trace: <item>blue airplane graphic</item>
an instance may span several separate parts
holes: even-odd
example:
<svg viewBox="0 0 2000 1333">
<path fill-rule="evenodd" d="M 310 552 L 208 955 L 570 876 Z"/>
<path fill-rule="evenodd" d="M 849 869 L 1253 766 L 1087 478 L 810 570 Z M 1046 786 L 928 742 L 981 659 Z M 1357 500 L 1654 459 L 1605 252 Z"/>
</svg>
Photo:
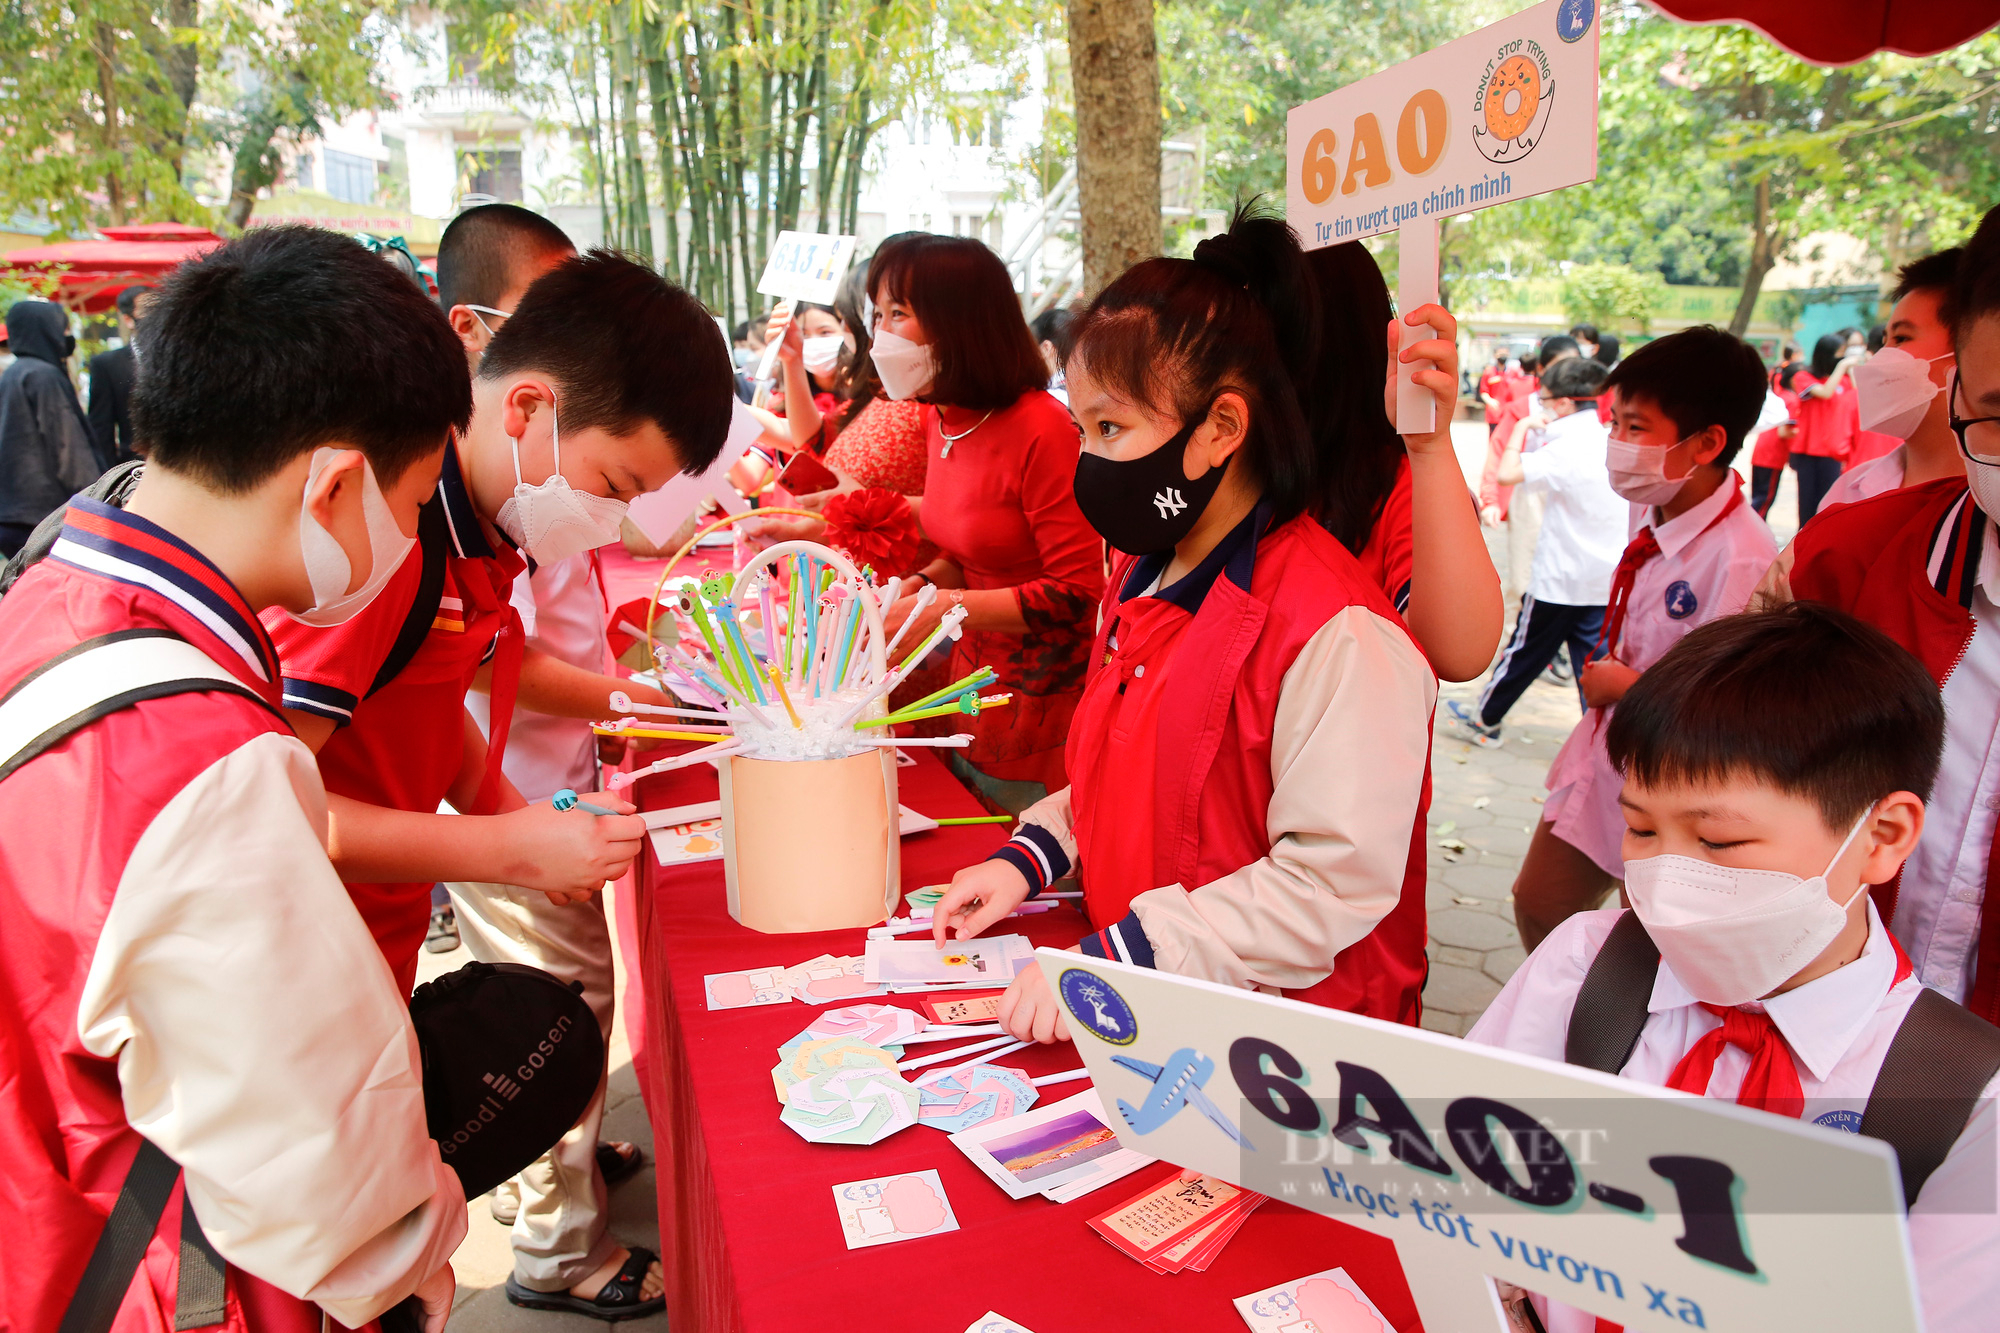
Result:
<svg viewBox="0 0 2000 1333">
<path fill-rule="evenodd" d="M 1171 1055 L 1163 1067 L 1123 1055 L 1112 1056 L 1113 1062 L 1151 1081 L 1153 1087 L 1143 1106 L 1137 1108 L 1120 1098 L 1116 1105 L 1136 1134 L 1149 1134 L 1162 1127 L 1189 1104 L 1243 1148 L 1254 1150 L 1227 1116 L 1201 1089 L 1215 1069 L 1213 1060 L 1185 1047 Z"/>
</svg>

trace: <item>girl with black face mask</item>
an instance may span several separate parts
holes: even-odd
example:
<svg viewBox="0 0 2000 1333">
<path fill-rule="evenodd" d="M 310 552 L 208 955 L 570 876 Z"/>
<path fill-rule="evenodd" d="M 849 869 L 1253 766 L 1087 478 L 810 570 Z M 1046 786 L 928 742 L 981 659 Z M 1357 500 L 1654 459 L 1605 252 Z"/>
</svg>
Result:
<svg viewBox="0 0 2000 1333">
<path fill-rule="evenodd" d="M 1074 484 L 1079 508 L 1113 548 L 1111 573 L 1065 760 L 1071 785 L 1027 810 L 1014 838 L 991 859 L 959 873 L 936 912 L 936 937 L 975 935 L 1059 877 L 1076 874 L 1094 933 L 1081 951 L 1242 987 L 1253 986 L 1389 1020 L 1415 1023 L 1424 963 L 1424 820 L 1434 676 L 1379 585 L 1306 510 L 1315 492 L 1315 451 L 1300 387 L 1310 385 L 1320 324 L 1314 278 L 1289 228 L 1275 219 L 1240 214 L 1227 234 L 1203 241 L 1193 260 L 1149 259 L 1110 285 L 1082 318 L 1067 369 L 1072 409 L 1084 436 Z M 1007 991 L 999 1016 L 1015 1034 L 1046 1041 L 1068 1037 L 1045 976 L 1033 967 Z M 1448 424 L 1458 379 L 1448 315 L 1425 308 L 1447 336 L 1411 350 L 1441 364 L 1425 376 Z"/>
</svg>

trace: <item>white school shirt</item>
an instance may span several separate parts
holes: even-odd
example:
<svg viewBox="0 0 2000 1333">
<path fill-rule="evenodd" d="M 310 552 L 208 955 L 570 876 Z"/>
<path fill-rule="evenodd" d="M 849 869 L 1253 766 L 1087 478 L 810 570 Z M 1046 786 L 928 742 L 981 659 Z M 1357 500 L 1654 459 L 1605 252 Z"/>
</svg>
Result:
<svg viewBox="0 0 2000 1333">
<path fill-rule="evenodd" d="M 1903 487 L 1907 465 L 1907 445 L 1900 445 L 1892 451 L 1846 471 L 1830 486 L 1819 507 L 1821 513 L 1834 505 L 1849 504 Z"/>
<path fill-rule="evenodd" d="M 1826 1128 L 1857 1132 L 1882 1059 L 1921 985 L 1913 975 L 1892 986 L 1897 956 L 1870 902 L 1868 943 L 1856 961 L 1796 989 L 1742 1008 L 1766 1010 L 1794 1053 L 1806 1106 L 1805 1119 Z M 2000 1077 L 1989 1084 L 1966 1128 L 1926 1184 L 1908 1219 L 1917 1290 L 1928 1333 L 1984 1333 L 1994 1327 L 2000 1297 L 2000 1224 L 2000 1163 L 1992 1099 L 2000 1092 Z M 1623 909 L 1577 913 L 1557 927 L 1518 970 L 1467 1035 L 1468 1041 L 1563 1061 L 1570 1015 L 1585 974 Z M 1663 1087 L 1685 1054 L 1722 1020 L 1701 1008 L 1663 959 L 1648 1003 L 1649 1017 L 1621 1076 Z M 1734 1102 L 1749 1065 L 1748 1053 L 1729 1044 L 1715 1061 L 1707 1096 Z M 1551 1301 L 1543 1321 L 1549 1333 L 1593 1333 L 1594 1317 L 1581 1310 Z"/>
<path fill-rule="evenodd" d="M 606 610 L 589 552 L 521 571 L 515 580 L 510 600 L 521 616 L 526 643 L 566 663 L 598 674 L 606 670 Z M 540 714 L 517 705 L 507 738 L 502 771 L 528 802 L 542 800 L 565 788 L 583 793 L 598 789 L 595 736 L 588 721 Z M 490 734 L 490 696 L 469 691 L 466 705 L 483 732 Z"/>
<path fill-rule="evenodd" d="M 1545 497 L 1545 509 L 1530 576 L 1529 593 L 1538 601 L 1568 606 L 1601 606 L 1606 604 L 1615 567 L 1625 547 L 1629 505 L 1610 488 L 1606 462 L 1608 428 L 1587 408 L 1554 421 L 1545 428 L 1541 448 L 1520 457 L 1524 486 Z"/>
<path fill-rule="evenodd" d="M 1765 522 L 1743 501 L 1717 523 L 1716 519 L 1741 486 L 1732 472 L 1714 494 L 1684 513 L 1653 528 L 1661 551 L 1638 569 L 1629 597 L 1617 660 L 1643 673 L 1694 627 L 1741 610 L 1775 555 L 1775 542 Z M 1551 793 L 1542 814 L 1558 838 L 1585 853 L 1612 878 L 1623 878 L 1621 845 L 1625 822 L 1616 803 L 1623 781 L 1609 760 L 1605 740 L 1611 709 L 1589 709 L 1569 735 L 1551 766 L 1546 783 Z M 1631 505 L 1633 535 L 1658 516 L 1653 506 Z"/>
<path fill-rule="evenodd" d="M 1991 522 L 1985 524 L 1979 576 L 1971 610 L 1976 625 L 1963 657 L 1944 682 L 1945 742 L 1940 768 L 1927 806 L 1923 832 L 1903 871 L 1892 927 L 1922 981 L 1962 1004 L 1973 982 L 1989 856 L 2000 811 L 2000 608 L 2000 541 Z"/>
</svg>

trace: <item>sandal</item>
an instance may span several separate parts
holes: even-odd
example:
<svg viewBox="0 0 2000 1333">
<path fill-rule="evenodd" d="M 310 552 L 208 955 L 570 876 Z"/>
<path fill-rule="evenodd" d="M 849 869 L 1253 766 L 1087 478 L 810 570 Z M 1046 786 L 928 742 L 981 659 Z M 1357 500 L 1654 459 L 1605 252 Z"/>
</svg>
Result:
<svg viewBox="0 0 2000 1333">
<path fill-rule="evenodd" d="M 660 1312 L 665 1306 L 664 1294 L 649 1300 L 641 1300 L 639 1295 L 647 1270 L 659 1257 L 652 1251 L 636 1246 L 630 1247 L 627 1261 L 591 1300 L 584 1300 L 565 1291 L 539 1292 L 522 1287 L 511 1274 L 505 1282 L 505 1295 L 510 1303 L 524 1308 L 575 1313 L 610 1322 L 639 1318 Z"/>
<path fill-rule="evenodd" d="M 447 905 L 433 910 L 431 914 L 424 947 L 427 952 L 437 954 L 452 952 L 460 947 L 460 938 L 453 909 Z"/>
<path fill-rule="evenodd" d="M 607 1187 L 619 1184 L 635 1175 L 645 1164 L 645 1152 L 635 1144 L 600 1140 L 595 1149 L 596 1163 Z"/>
</svg>

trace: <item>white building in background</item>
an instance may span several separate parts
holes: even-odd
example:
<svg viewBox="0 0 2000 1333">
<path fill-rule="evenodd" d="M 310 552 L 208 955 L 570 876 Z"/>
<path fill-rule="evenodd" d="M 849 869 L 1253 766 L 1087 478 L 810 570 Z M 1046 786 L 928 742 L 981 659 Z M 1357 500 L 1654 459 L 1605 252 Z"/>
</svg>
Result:
<svg viewBox="0 0 2000 1333">
<path fill-rule="evenodd" d="M 606 231 L 595 191 L 586 187 L 572 118 L 491 88 L 452 66 L 450 32 L 438 12 L 419 6 L 408 11 L 387 72 L 394 108 L 354 114 L 289 152 L 284 176 L 259 204 L 252 222 L 302 221 L 405 238 L 420 255 L 433 255 L 441 228 L 468 202 L 516 202 L 551 217 L 582 249 L 602 243 Z M 861 255 L 888 235 L 911 229 L 977 237 L 1006 258 L 1031 314 L 1070 295 L 1080 280 L 1074 172 L 1042 174 L 1033 163 L 1043 135 L 1046 70 L 1036 69 L 1022 94 L 1005 91 L 999 76 L 974 69 L 965 73 L 950 105 L 915 104 L 873 136 L 867 151 L 856 227 Z M 1200 144 L 1168 144 L 1166 217 L 1187 219 L 1198 202 Z M 655 255 L 665 251 L 665 223 L 656 203 L 652 211 Z M 796 225 L 818 231 L 819 219 L 809 210 Z"/>
</svg>

